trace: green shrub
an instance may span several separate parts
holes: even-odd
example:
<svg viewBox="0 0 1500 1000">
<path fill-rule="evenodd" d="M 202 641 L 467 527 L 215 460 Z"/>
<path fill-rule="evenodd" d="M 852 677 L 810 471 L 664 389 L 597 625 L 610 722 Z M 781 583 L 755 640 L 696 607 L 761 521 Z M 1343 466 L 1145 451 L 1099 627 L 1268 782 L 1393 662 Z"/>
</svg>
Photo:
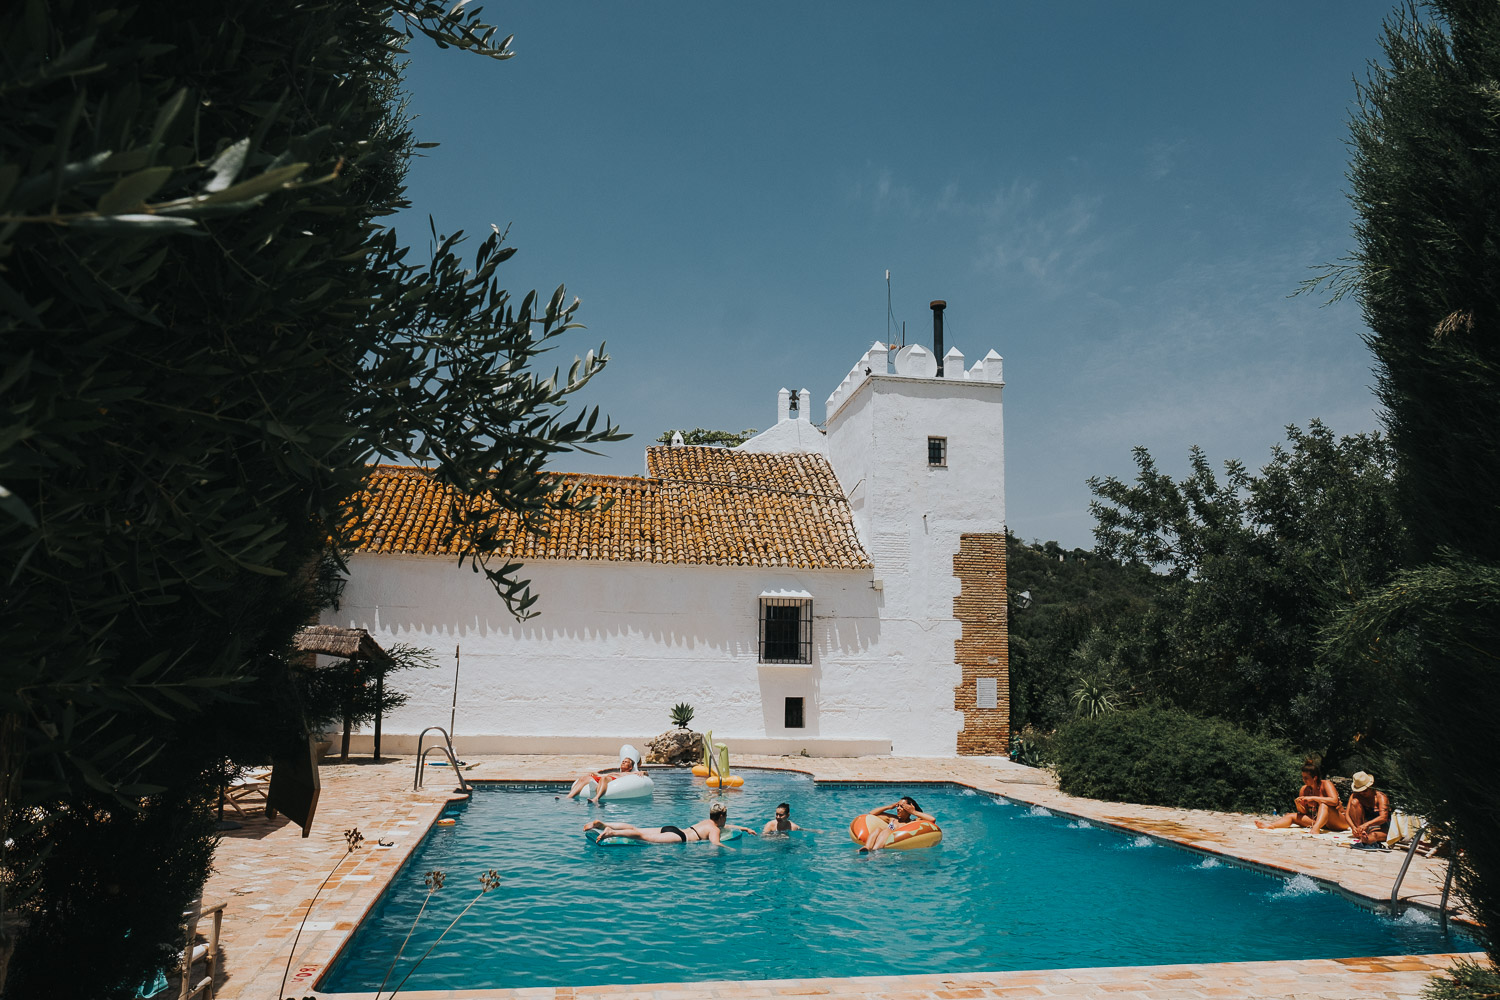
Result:
<svg viewBox="0 0 1500 1000">
<path fill-rule="evenodd" d="M 1266 811 L 1273 807 L 1285 808 L 1300 785 L 1300 759 L 1282 742 L 1253 735 L 1226 721 L 1198 717 L 1179 709 L 1142 708 L 1077 719 L 1059 729 L 1049 748 L 1064 793 L 1103 800 L 1230 811 Z"/>
<path fill-rule="evenodd" d="M 1500 972 L 1491 966 L 1478 964 L 1462 958 L 1445 973 L 1431 979 L 1423 989 L 1422 996 L 1425 1000 L 1486 1000 L 1500 995 Z"/>
<path fill-rule="evenodd" d="M 1028 725 L 1021 732 L 1012 734 L 1010 757 L 1012 761 L 1029 767 L 1042 768 L 1049 766 L 1052 762 L 1050 745 L 1052 738 L 1052 733 L 1042 733 Z"/>
</svg>

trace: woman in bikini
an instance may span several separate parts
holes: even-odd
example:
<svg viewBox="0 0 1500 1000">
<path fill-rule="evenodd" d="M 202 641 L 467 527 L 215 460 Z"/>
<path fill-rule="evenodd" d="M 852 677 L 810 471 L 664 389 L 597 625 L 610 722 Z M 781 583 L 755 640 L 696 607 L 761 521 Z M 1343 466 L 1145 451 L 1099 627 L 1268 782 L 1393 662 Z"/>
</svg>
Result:
<svg viewBox="0 0 1500 1000">
<path fill-rule="evenodd" d="M 658 829 L 642 829 L 629 824 L 617 823 L 607 823 L 601 820 L 595 820 L 584 826 L 585 831 L 599 830 L 598 840 L 610 837 L 621 837 L 638 840 L 651 844 L 672 844 L 703 841 L 719 844 L 723 830 L 738 830 L 751 835 L 757 835 L 752 829 L 727 823 L 727 805 L 717 802 L 710 807 L 709 818 L 684 829 L 669 824 Z"/>
<path fill-rule="evenodd" d="M 909 796 L 904 796 L 896 802 L 869 815 L 884 818 L 884 823 L 875 826 L 861 850 L 862 852 L 880 850 L 890 842 L 897 827 L 916 820 L 935 822 L 935 816 L 921 812 L 916 801 Z"/>
<path fill-rule="evenodd" d="M 573 784 L 568 794 L 568 798 L 575 798 L 592 782 L 595 789 L 594 794 L 587 800 L 592 803 L 597 803 L 608 787 L 609 783 L 618 777 L 633 773 L 645 773 L 641 764 L 639 752 L 633 746 L 626 744 L 621 747 L 621 757 L 619 771 L 615 773 L 589 773 L 577 779 Z"/>
<path fill-rule="evenodd" d="M 1320 766 L 1309 758 L 1302 768 L 1303 785 L 1294 801 L 1294 811 L 1269 822 L 1257 820 L 1256 827 L 1263 829 L 1289 828 L 1295 824 L 1309 829 L 1311 833 L 1318 834 L 1325 830 L 1342 831 L 1350 828 L 1349 819 L 1332 782 L 1322 776 Z"/>
</svg>

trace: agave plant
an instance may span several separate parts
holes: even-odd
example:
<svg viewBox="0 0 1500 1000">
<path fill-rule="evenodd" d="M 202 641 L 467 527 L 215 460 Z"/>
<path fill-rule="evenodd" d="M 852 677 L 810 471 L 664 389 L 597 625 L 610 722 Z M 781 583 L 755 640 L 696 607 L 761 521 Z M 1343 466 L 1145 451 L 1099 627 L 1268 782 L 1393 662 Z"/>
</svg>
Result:
<svg viewBox="0 0 1500 1000">
<path fill-rule="evenodd" d="M 1096 676 L 1079 676 L 1070 695 L 1070 701 L 1078 715 L 1082 717 L 1093 718 L 1114 710 L 1118 707 L 1118 698 L 1112 687 Z"/>
<path fill-rule="evenodd" d="M 686 729 L 695 715 L 693 707 L 683 701 L 675 705 L 671 710 L 671 721 L 680 729 Z"/>
</svg>

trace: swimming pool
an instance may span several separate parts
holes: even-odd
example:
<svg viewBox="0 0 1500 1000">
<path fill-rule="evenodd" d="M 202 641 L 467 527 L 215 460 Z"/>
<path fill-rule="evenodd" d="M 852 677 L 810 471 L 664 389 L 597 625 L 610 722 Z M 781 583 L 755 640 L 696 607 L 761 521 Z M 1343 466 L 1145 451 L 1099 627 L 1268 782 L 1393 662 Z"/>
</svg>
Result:
<svg viewBox="0 0 1500 1000">
<path fill-rule="evenodd" d="M 434 896 L 390 984 L 397 982 L 477 892 L 479 874 L 495 868 L 502 883 L 474 906 L 416 971 L 404 990 L 678 982 L 1323 958 L 1474 950 L 1468 937 L 1439 935 L 1434 920 L 1414 909 L 1395 919 L 1362 908 L 1304 876 L 1282 878 L 953 786 L 816 784 L 804 775 L 748 771 L 745 789 L 719 794 L 681 771 L 657 772 L 655 799 L 591 808 L 551 788 L 478 785 L 471 800 L 448 807 L 457 824 L 430 830 L 318 986 L 325 992 L 370 992 L 379 985 L 426 894 L 422 874 L 436 868 L 447 873 L 446 887 Z M 589 818 L 684 827 L 703 817 L 715 798 L 730 804 L 730 821 L 758 828 L 784 800 L 798 823 L 826 831 L 729 845 L 595 846 L 580 831 Z M 845 830 L 852 815 L 890 802 L 907 791 L 945 830 L 944 843 L 930 850 L 860 855 Z"/>
</svg>

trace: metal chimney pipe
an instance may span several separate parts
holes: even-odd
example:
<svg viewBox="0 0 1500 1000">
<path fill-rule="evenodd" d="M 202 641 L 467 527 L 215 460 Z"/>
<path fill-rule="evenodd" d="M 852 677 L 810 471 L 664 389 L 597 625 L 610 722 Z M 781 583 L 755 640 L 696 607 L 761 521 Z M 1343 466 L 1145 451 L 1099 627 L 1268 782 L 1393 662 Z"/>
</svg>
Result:
<svg viewBox="0 0 1500 1000">
<path fill-rule="evenodd" d="M 937 360 L 937 373 L 940 378 L 944 376 L 944 336 L 943 313 L 947 303 L 943 300 L 934 300 L 929 303 L 933 313 L 933 333 L 934 353 Z"/>
</svg>

